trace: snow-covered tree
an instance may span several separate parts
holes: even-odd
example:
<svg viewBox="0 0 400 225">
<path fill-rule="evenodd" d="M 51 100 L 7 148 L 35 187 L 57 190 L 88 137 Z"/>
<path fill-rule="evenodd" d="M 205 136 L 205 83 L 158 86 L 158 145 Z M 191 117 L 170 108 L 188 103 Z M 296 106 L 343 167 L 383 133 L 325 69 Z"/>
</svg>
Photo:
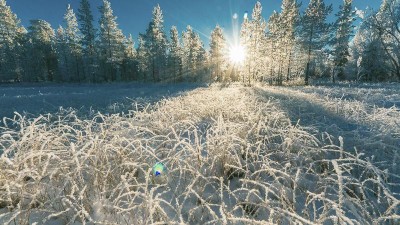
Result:
<svg viewBox="0 0 400 225">
<path fill-rule="evenodd" d="M 389 65 L 383 56 L 385 56 L 384 48 L 381 41 L 375 37 L 370 42 L 366 43 L 366 48 L 363 50 L 360 65 L 361 70 L 359 75 L 360 75 L 361 80 L 372 81 L 383 81 L 387 80 L 388 71 Z"/>
<path fill-rule="evenodd" d="M 66 26 L 64 30 L 64 38 L 66 42 L 66 51 L 67 55 L 69 64 L 67 68 L 68 73 L 72 81 L 83 81 L 84 79 L 83 75 L 82 60 L 82 37 L 79 30 L 76 16 L 72 8 L 68 5 L 66 13 L 64 17 L 65 22 Z"/>
<path fill-rule="evenodd" d="M 67 46 L 67 40 L 66 40 L 64 28 L 60 25 L 56 32 L 56 43 L 55 45 L 57 50 L 58 66 L 59 71 L 60 75 L 60 81 L 70 81 L 69 68 L 67 67 L 71 65 L 69 61 L 70 59 Z"/>
<path fill-rule="evenodd" d="M 241 46 L 245 49 L 245 53 L 246 52 L 244 61 L 242 67 L 239 68 L 239 72 L 242 82 L 245 83 L 248 79 L 250 72 L 250 53 L 249 55 L 251 31 L 250 30 L 250 22 L 247 13 L 245 13 L 242 24 L 241 23 L 240 38 L 240 46 Z"/>
<path fill-rule="evenodd" d="M 326 5 L 324 0 L 310 0 L 307 8 L 304 14 L 301 19 L 299 30 L 299 35 L 303 46 L 306 52 L 307 56 L 307 61 L 305 73 L 305 84 L 308 85 L 309 81 L 310 72 L 310 68 L 311 62 L 317 50 L 323 49 L 328 43 L 329 36 L 330 32 L 330 25 L 327 21 L 327 17 L 332 11 L 332 5 Z"/>
<path fill-rule="evenodd" d="M 130 36 L 125 40 L 125 45 L 126 45 L 125 49 L 123 62 L 122 65 L 122 80 L 124 80 L 124 81 L 137 79 L 137 60 L 136 62 L 137 53 L 136 49 L 134 47 L 135 43 L 134 43 L 132 35 L 128 35 Z"/>
<path fill-rule="evenodd" d="M 183 49 L 183 64 L 184 72 L 186 75 L 186 81 L 198 81 L 202 79 L 203 73 L 205 69 L 204 63 L 206 58 L 206 53 L 204 49 L 203 44 L 198 34 L 193 31 L 192 27 L 188 24 L 186 31 L 184 31 L 182 35 Z"/>
<path fill-rule="evenodd" d="M 285 47 L 283 42 L 284 30 L 282 26 L 282 19 L 281 15 L 274 10 L 272 14 L 269 18 L 267 24 L 268 31 L 267 42 L 268 49 L 266 52 L 268 57 L 267 59 L 268 63 L 268 67 L 269 73 L 268 80 L 271 84 L 274 79 L 279 83 L 282 81 L 282 65 L 284 58 L 284 51 Z"/>
<path fill-rule="evenodd" d="M 28 31 L 22 26 L 20 26 L 17 30 L 17 35 L 15 41 L 15 47 L 13 52 L 16 57 L 15 66 L 15 73 L 16 77 L 15 81 L 20 81 L 25 79 L 23 78 L 27 76 L 26 70 L 26 66 L 28 65 L 27 61 L 29 56 L 27 55 L 27 51 L 26 47 L 28 38 L 27 39 L 27 35 Z"/>
<path fill-rule="evenodd" d="M 152 19 L 148 26 L 145 37 L 145 45 L 148 50 L 149 56 L 149 67 L 151 75 L 154 82 L 163 80 L 162 74 L 165 74 L 167 59 L 167 40 L 166 35 L 164 31 L 164 27 L 163 23 L 164 23 L 162 11 L 158 4 L 153 10 L 152 15 Z"/>
<path fill-rule="evenodd" d="M 245 20 L 242 25 L 241 38 L 244 39 L 244 45 L 246 49 L 246 59 L 244 65 L 242 69 L 242 76 L 246 77 L 246 82 L 251 83 L 251 81 L 259 80 L 263 72 L 265 72 L 265 52 L 267 47 L 266 44 L 266 35 L 265 33 L 267 24 L 265 20 L 262 16 L 262 5 L 258 0 L 254 7 L 251 20 L 247 21 Z"/>
<path fill-rule="evenodd" d="M 225 38 L 223 34 L 223 31 L 220 26 L 217 25 L 211 34 L 210 49 L 210 60 L 212 72 L 212 75 L 211 80 L 216 80 L 221 81 L 225 80 L 224 76 L 223 75 L 227 62 L 227 57 L 228 53 L 227 44 Z"/>
<path fill-rule="evenodd" d="M 123 58 L 125 50 L 125 38 L 122 32 L 118 27 L 115 16 L 113 15 L 113 11 L 111 7 L 111 3 L 107 0 L 103 0 L 103 5 L 99 7 L 101 15 L 99 22 L 100 25 L 99 42 L 101 67 L 103 71 L 103 79 L 113 81 L 120 77 L 120 68 Z"/>
<path fill-rule="evenodd" d="M 205 77 L 207 69 L 206 66 L 207 58 L 207 54 L 205 48 L 204 50 L 204 45 L 198 33 L 194 33 L 192 45 L 192 51 L 193 61 L 192 61 L 194 66 L 192 70 L 196 72 L 193 75 L 193 81 L 196 82 L 204 82 L 207 78 Z"/>
<path fill-rule="evenodd" d="M 379 10 L 376 13 L 372 14 L 371 18 L 368 23 L 371 27 L 378 34 L 380 43 L 384 50 L 389 61 L 391 65 L 390 69 L 392 74 L 400 80 L 400 0 L 383 0 Z"/>
<path fill-rule="evenodd" d="M 77 14 L 81 32 L 82 36 L 81 42 L 82 42 L 84 60 L 85 70 L 85 78 L 93 82 L 97 81 L 95 76 L 97 64 L 96 59 L 96 29 L 94 28 L 93 21 L 94 21 L 89 0 L 81 0 L 79 9 Z"/>
<path fill-rule="evenodd" d="M 145 45 L 145 35 L 141 34 L 140 33 L 138 40 L 137 58 L 138 68 L 139 75 L 141 76 L 140 80 L 147 81 L 148 79 L 149 64 L 148 60 L 149 58 L 149 54 L 148 50 Z"/>
<path fill-rule="evenodd" d="M 172 75 L 173 82 L 175 83 L 179 80 L 181 80 L 182 72 L 182 49 L 181 44 L 179 38 L 179 34 L 177 29 L 176 26 L 172 26 L 171 30 L 170 31 L 170 39 L 171 39 L 169 47 L 169 71 L 171 71 Z"/>
<path fill-rule="evenodd" d="M 56 41 L 55 37 L 55 33 L 51 26 L 47 21 L 41 20 L 31 20 L 30 23 L 31 24 L 28 28 L 29 33 L 27 34 L 29 39 L 27 48 L 29 48 L 28 55 L 30 55 L 29 64 L 31 69 L 30 73 L 33 77 L 28 80 L 35 81 L 56 81 L 60 79 L 57 76 L 58 66 L 56 50 L 55 45 Z"/>
<path fill-rule="evenodd" d="M 354 38 L 353 39 L 351 47 L 351 56 L 350 60 L 357 80 L 368 81 L 382 81 L 388 79 L 390 72 L 393 68 L 391 64 L 391 58 L 387 54 L 381 34 L 375 25 L 375 18 L 377 12 L 369 11 L 363 13 L 362 21 L 358 28 Z"/>
<path fill-rule="evenodd" d="M 291 69 L 293 58 L 294 53 L 293 52 L 295 48 L 296 42 L 296 37 L 295 33 L 300 19 L 300 11 L 299 13 L 300 4 L 297 3 L 297 0 L 283 0 L 281 8 L 280 18 L 281 22 L 282 36 L 281 40 L 283 44 L 284 52 L 284 56 L 286 67 L 286 80 L 289 81 L 291 74 Z"/>
<path fill-rule="evenodd" d="M 22 34 L 21 31 L 20 22 L 16 15 L 12 12 L 10 7 L 7 4 L 5 0 L 0 0 L 0 81 L 19 80 L 21 79 L 21 68 L 19 60 L 19 53 L 16 47 L 21 43 L 18 43 L 18 36 Z"/>
<path fill-rule="evenodd" d="M 352 10 L 352 0 L 343 0 L 343 5 L 340 6 L 340 11 L 335 15 L 338 17 L 335 23 L 334 28 L 336 29 L 336 33 L 333 41 L 334 45 L 333 56 L 334 54 L 334 63 L 336 71 L 332 76 L 335 82 L 335 73 L 337 73 L 338 78 L 342 80 L 346 79 L 344 68 L 348 60 L 349 55 L 350 57 L 349 50 L 349 43 L 352 32 L 353 31 L 354 13 Z"/>
</svg>

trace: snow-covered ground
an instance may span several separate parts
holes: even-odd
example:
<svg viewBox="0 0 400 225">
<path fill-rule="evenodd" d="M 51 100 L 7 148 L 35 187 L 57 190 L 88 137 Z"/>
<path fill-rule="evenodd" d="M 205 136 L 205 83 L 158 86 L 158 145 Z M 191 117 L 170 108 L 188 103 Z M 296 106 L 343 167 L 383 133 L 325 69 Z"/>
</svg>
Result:
<svg viewBox="0 0 400 225">
<path fill-rule="evenodd" d="M 79 111 L 80 116 L 85 116 L 88 114 L 99 111 L 103 113 L 115 113 L 128 110 L 132 108 L 131 102 L 151 103 L 158 101 L 163 98 L 178 95 L 186 91 L 199 87 L 199 85 L 191 84 L 179 84 L 175 85 L 167 84 L 151 84 L 129 83 L 121 83 L 119 84 L 61 84 L 57 85 L 51 84 L 32 84 L 10 85 L 0 85 L 0 118 L 13 116 L 15 111 L 21 114 L 25 111 L 28 116 L 39 116 L 39 114 L 54 113 L 59 111 L 60 107 L 66 109 L 71 107 Z"/>
<path fill-rule="evenodd" d="M 133 106 L 129 114 L 118 114 L 90 113 L 82 116 L 72 110 L 54 111 L 44 116 L 27 118 L 17 116 L 13 119 L 5 119 L 5 127 L 1 129 L 0 146 L 4 151 L 0 161 L 0 224 L 7 224 L 254 224 L 398 224 L 400 220 L 400 118 L 399 103 L 400 85 L 366 85 L 350 88 L 345 85 L 308 87 L 271 87 L 260 85 L 249 87 L 234 84 L 227 87 L 217 85 L 202 87 L 180 85 L 171 87 L 169 92 L 153 85 L 141 87 L 156 96 L 148 107 L 143 98 L 129 97 L 139 100 L 141 107 L 136 109 L 136 102 L 123 102 L 123 109 Z M 151 168 L 157 162 L 163 162 L 169 171 L 164 180 L 151 176 Z M 109 97 L 105 105 L 122 105 Z M 76 93 L 88 93 L 86 88 L 75 88 Z M 104 98 L 112 94 L 96 94 L 92 97 Z M 54 92 L 63 93 L 63 89 L 54 87 Z M 5 96 L 17 95 L 10 89 Z M 58 95 L 64 102 L 69 96 Z M 93 99 L 96 103 L 105 99 Z M 119 99 L 124 99 L 125 90 Z M 168 98 L 159 99 L 163 94 Z"/>
</svg>

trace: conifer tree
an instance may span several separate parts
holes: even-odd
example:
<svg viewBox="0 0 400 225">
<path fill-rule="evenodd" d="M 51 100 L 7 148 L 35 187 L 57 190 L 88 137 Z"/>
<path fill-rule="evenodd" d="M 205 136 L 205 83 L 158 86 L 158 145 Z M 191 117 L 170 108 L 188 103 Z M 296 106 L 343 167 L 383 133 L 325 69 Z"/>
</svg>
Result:
<svg viewBox="0 0 400 225">
<path fill-rule="evenodd" d="M 64 28 L 60 25 L 56 32 L 56 44 L 58 63 L 58 67 L 60 75 L 60 81 L 69 81 L 71 80 L 69 72 L 71 70 L 68 68 L 70 65 L 69 59 L 70 59 L 69 55 L 67 48 L 67 40 L 66 40 Z"/>
<path fill-rule="evenodd" d="M 335 24 L 336 33 L 334 39 L 334 52 L 333 50 L 334 58 L 334 64 L 336 68 L 338 78 L 341 80 L 345 80 L 345 73 L 344 68 L 348 60 L 349 55 L 350 57 L 349 50 L 349 43 L 352 32 L 353 25 L 352 24 L 354 20 L 354 12 L 352 12 L 352 0 L 343 0 L 343 5 L 340 6 L 340 11 L 335 15 L 338 17 Z M 332 76 L 334 83 L 335 81 L 335 72 Z"/>
<path fill-rule="evenodd" d="M 302 15 L 299 31 L 300 38 L 307 55 L 307 61 L 305 73 L 305 83 L 307 86 L 309 82 L 310 72 L 310 66 L 312 59 L 313 55 L 315 51 L 320 50 L 326 46 L 328 42 L 330 30 L 330 24 L 326 21 L 328 16 L 332 11 L 332 5 L 326 5 L 324 0 L 310 0 L 307 8 L 303 16 Z"/>
<path fill-rule="evenodd" d="M 135 48 L 134 47 L 135 43 L 134 43 L 132 35 L 128 35 L 130 36 L 125 40 L 125 46 L 126 44 L 124 55 L 124 57 L 122 65 L 122 80 L 127 81 L 137 79 L 136 74 L 137 76 L 136 69 L 137 65 L 136 61 L 137 53 Z"/>
<path fill-rule="evenodd" d="M 145 35 L 141 34 L 140 33 L 138 40 L 137 58 L 138 68 L 138 72 L 141 77 L 141 80 L 146 81 L 148 81 L 148 74 L 149 68 L 148 70 L 149 64 L 149 54 L 148 50 L 145 45 Z"/>
<path fill-rule="evenodd" d="M 381 41 L 377 37 L 373 37 L 371 41 L 367 43 L 365 48 L 362 53 L 362 61 L 360 62 L 360 66 L 362 70 L 360 75 L 365 77 L 363 80 L 370 81 L 383 81 L 387 80 L 387 76 L 389 72 L 388 69 L 390 67 L 385 59 L 385 55 L 384 48 Z"/>
<path fill-rule="evenodd" d="M 183 49 L 183 64 L 184 72 L 186 76 L 186 81 L 198 81 L 202 79 L 203 72 L 204 66 L 204 62 L 206 58 L 206 53 L 204 49 L 203 44 L 198 34 L 193 31 L 192 27 L 188 24 L 186 31 L 184 31 L 182 35 Z"/>
<path fill-rule="evenodd" d="M 300 4 L 297 3 L 297 0 L 284 0 L 281 7 L 281 11 L 280 15 L 282 24 L 282 39 L 284 51 L 284 57 L 286 61 L 286 80 L 289 81 L 291 72 L 291 68 L 293 59 L 294 51 L 296 44 L 296 37 L 295 33 L 300 19 Z"/>
<path fill-rule="evenodd" d="M 97 64 L 96 57 L 96 30 L 93 24 L 94 21 L 89 0 L 80 0 L 80 6 L 78 10 L 77 16 L 79 23 L 82 36 L 81 40 L 84 59 L 85 73 L 85 78 L 90 81 L 94 82 L 97 80 L 95 76 L 96 72 Z"/>
<path fill-rule="evenodd" d="M 41 20 L 31 20 L 30 23 L 31 24 L 28 28 L 29 32 L 28 34 L 29 43 L 27 47 L 29 48 L 29 68 L 31 68 L 30 74 L 32 74 L 31 81 L 59 81 L 58 72 L 58 66 L 56 50 L 55 45 L 56 41 L 55 37 L 55 33 L 51 26 L 47 21 Z"/>
<path fill-rule="evenodd" d="M 66 26 L 64 30 L 64 36 L 66 43 L 66 50 L 68 55 L 70 66 L 67 67 L 69 68 L 68 72 L 73 81 L 84 81 L 83 72 L 83 68 L 81 67 L 82 63 L 82 39 L 78 25 L 77 19 L 75 14 L 72 8 L 68 5 L 66 13 L 64 17 L 65 22 Z"/>
<path fill-rule="evenodd" d="M 193 38 L 192 47 L 193 65 L 193 69 L 194 73 L 192 77 L 192 81 L 195 82 L 204 82 L 206 78 L 205 76 L 206 74 L 207 69 L 205 64 L 207 61 L 207 54 L 204 48 L 204 45 L 198 33 L 192 33 L 194 34 Z"/>
<path fill-rule="evenodd" d="M 247 13 L 245 13 L 244 16 L 243 21 L 241 25 L 240 36 L 240 46 L 241 46 L 245 49 L 245 53 L 246 52 L 244 61 L 242 67 L 240 67 L 239 72 L 241 78 L 243 83 L 245 83 L 250 73 L 250 58 L 251 58 L 249 53 L 250 51 L 250 39 L 251 35 L 250 30 L 250 22 Z"/>
<path fill-rule="evenodd" d="M 7 4 L 5 0 L 0 0 L 0 82 L 2 81 L 21 80 L 21 66 L 19 60 L 19 55 L 16 47 L 21 43 L 17 43 L 18 37 L 22 34 L 21 31 L 20 22 L 16 15 L 12 12 L 10 7 Z"/>
<path fill-rule="evenodd" d="M 279 83 L 282 81 L 282 65 L 284 58 L 284 50 L 285 48 L 283 40 L 284 36 L 284 28 L 282 22 L 282 16 L 278 12 L 274 11 L 270 17 L 267 24 L 268 32 L 267 40 L 268 48 L 268 54 L 269 78 L 268 80 L 271 84 L 273 80 Z"/>
<path fill-rule="evenodd" d="M 158 82 L 165 78 L 161 74 L 165 74 L 167 59 L 167 39 L 164 31 L 163 18 L 162 10 L 158 4 L 153 10 L 152 15 L 152 19 L 150 23 L 146 32 L 145 39 L 145 45 L 148 50 L 149 56 L 150 65 L 149 66 L 150 72 L 154 82 Z"/>
<path fill-rule="evenodd" d="M 169 47 L 169 67 L 172 72 L 172 78 L 174 83 L 175 83 L 180 80 L 181 80 L 182 72 L 182 51 L 181 44 L 179 38 L 179 34 L 177 29 L 176 26 L 172 26 L 171 30 L 170 31 L 170 37 L 171 39 Z"/>
<path fill-rule="evenodd" d="M 210 61 L 212 65 L 210 65 L 213 72 L 213 76 L 211 78 L 212 81 L 216 80 L 221 81 L 225 80 L 224 79 L 223 73 L 225 66 L 226 68 L 227 61 L 226 57 L 228 53 L 227 44 L 221 28 L 217 25 L 211 34 L 210 49 Z"/>
<path fill-rule="evenodd" d="M 124 54 L 124 44 L 125 38 L 122 32 L 118 27 L 116 20 L 117 18 L 113 15 L 113 11 L 111 7 L 111 3 L 107 0 L 103 0 L 103 5 L 99 8 L 101 15 L 99 22 L 100 26 L 99 41 L 101 67 L 103 71 L 103 76 L 104 80 L 110 81 L 114 81 L 120 78 L 121 73 L 120 69 Z"/>
<path fill-rule="evenodd" d="M 248 29 L 248 35 L 250 35 L 248 42 L 247 50 L 248 58 L 249 74 L 247 75 L 249 85 L 253 81 L 255 81 L 259 79 L 263 71 L 265 71 L 265 57 L 264 57 L 266 49 L 266 37 L 265 33 L 267 24 L 265 20 L 262 16 L 262 5 L 258 0 L 253 9 L 252 18 L 249 23 Z"/>
</svg>

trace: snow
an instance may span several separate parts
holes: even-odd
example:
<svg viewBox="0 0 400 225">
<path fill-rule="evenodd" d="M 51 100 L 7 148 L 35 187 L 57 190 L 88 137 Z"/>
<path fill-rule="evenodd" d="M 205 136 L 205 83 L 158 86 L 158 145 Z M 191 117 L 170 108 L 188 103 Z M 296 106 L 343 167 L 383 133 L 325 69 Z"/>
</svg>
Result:
<svg viewBox="0 0 400 225">
<path fill-rule="evenodd" d="M 399 144 L 399 111 L 396 105 L 387 107 L 387 102 L 398 101 L 400 85 L 396 84 L 377 86 L 367 84 L 350 88 L 344 85 L 305 87 L 272 87 L 261 85 L 247 87 L 237 84 L 226 86 L 199 87 L 195 85 L 174 85 L 109 84 L 100 85 L 32 87 L 1 87 L 7 99 L 32 95 L 32 99 L 60 100 L 58 104 L 67 103 L 71 97 L 62 93 L 81 93 L 77 106 L 90 107 L 91 101 L 102 113 L 77 113 L 72 110 L 62 111 L 42 105 L 22 108 L 27 111 L 52 113 L 45 116 L 17 117 L 7 120 L 5 125 L 14 125 L 0 129 L 0 147 L 5 151 L 0 160 L 0 224 L 21 224 L 28 223 L 49 224 L 149 224 L 154 223 L 195 224 L 395 224 L 399 222 L 400 207 Z M 151 171 L 156 162 L 162 162 L 168 169 L 167 182 L 153 182 Z M 129 114 L 114 114 L 118 109 L 109 113 L 107 104 L 121 105 L 121 100 Z M 139 109 L 134 108 L 136 100 L 153 104 Z M 131 93 L 129 101 L 123 97 Z"/>
<path fill-rule="evenodd" d="M 132 101 L 143 103 L 152 103 L 168 96 L 174 96 L 189 90 L 199 87 L 199 85 L 193 84 L 181 84 L 177 85 L 161 84 L 119 83 L 121 84 L 32 84 L 10 85 L 0 85 L 0 118 L 7 117 L 13 117 L 15 111 L 21 113 L 26 112 L 32 116 L 38 116 L 39 114 L 54 113 L 58 111 L 60 107 L 66 109 L 71 107 L 80 111 L 82 116 L 88 114 L 90 110 L 95 112 L 99 111 L 103 113 L 114 113 L 124 111 L 132 108 Z"/>
</svg>

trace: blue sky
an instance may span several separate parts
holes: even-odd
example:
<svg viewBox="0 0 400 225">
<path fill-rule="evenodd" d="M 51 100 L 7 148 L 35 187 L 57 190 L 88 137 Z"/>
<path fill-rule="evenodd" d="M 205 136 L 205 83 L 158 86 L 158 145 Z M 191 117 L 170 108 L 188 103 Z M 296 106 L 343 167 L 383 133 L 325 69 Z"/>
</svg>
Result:
<svg viewBox="0 0 400 225">
<path fill-rule="evenodd" d="M 228 40 L 232 40 L 232 27 L 239 27 L 245 11 L 251 12 L 256 0 L 111 0 L 112 7 L 116 16 L 118 17 L 117 21 L 125 34 L 132 34 L 135 40 L 140 32 L 144 33 L 151 18 L 151 14 L 153 7 L 159 3 L 164 13 L 165 29 L 168 33 L 171 26 L 176 25 L 179 31 L 184 30 L 187 25 L 191 25 L 201 36 L 206 45 L 208 45 L 208 39 L 213 28 L 218 24 L 223 27 Z M 59 24 L 64 25 L 63 18 L 67 5 L 70 4 L 77 11 L 80 0 L 7 0 L 7 3 L 21 20 L 23 25 L 27 27 L 30 19 L 43 19 L 51 23 L 53 28 L 57 28 Z M 263 15 L 267 19 L 274 10 L 280 11 L 281 0 L 261 0 L 263 8 Z M 354 0 L 352 5 L 360 9 L 364 9 L 369 6 L 375 9 L 379 7 L 381 0 Z M 98 12 L 97 8 L 102 2 L 102 0 L 91 0 L 96 26 L 98 19 Z M 335 12 L 343 0 L 326 0 L 326 3 L 333 4 Z M 239 21 L 235 22 L 232 18 L 233 13 L 237 13 Z M 308 4 L 308 0 L 303 0 L 303 9 Z"/>
</svg>

